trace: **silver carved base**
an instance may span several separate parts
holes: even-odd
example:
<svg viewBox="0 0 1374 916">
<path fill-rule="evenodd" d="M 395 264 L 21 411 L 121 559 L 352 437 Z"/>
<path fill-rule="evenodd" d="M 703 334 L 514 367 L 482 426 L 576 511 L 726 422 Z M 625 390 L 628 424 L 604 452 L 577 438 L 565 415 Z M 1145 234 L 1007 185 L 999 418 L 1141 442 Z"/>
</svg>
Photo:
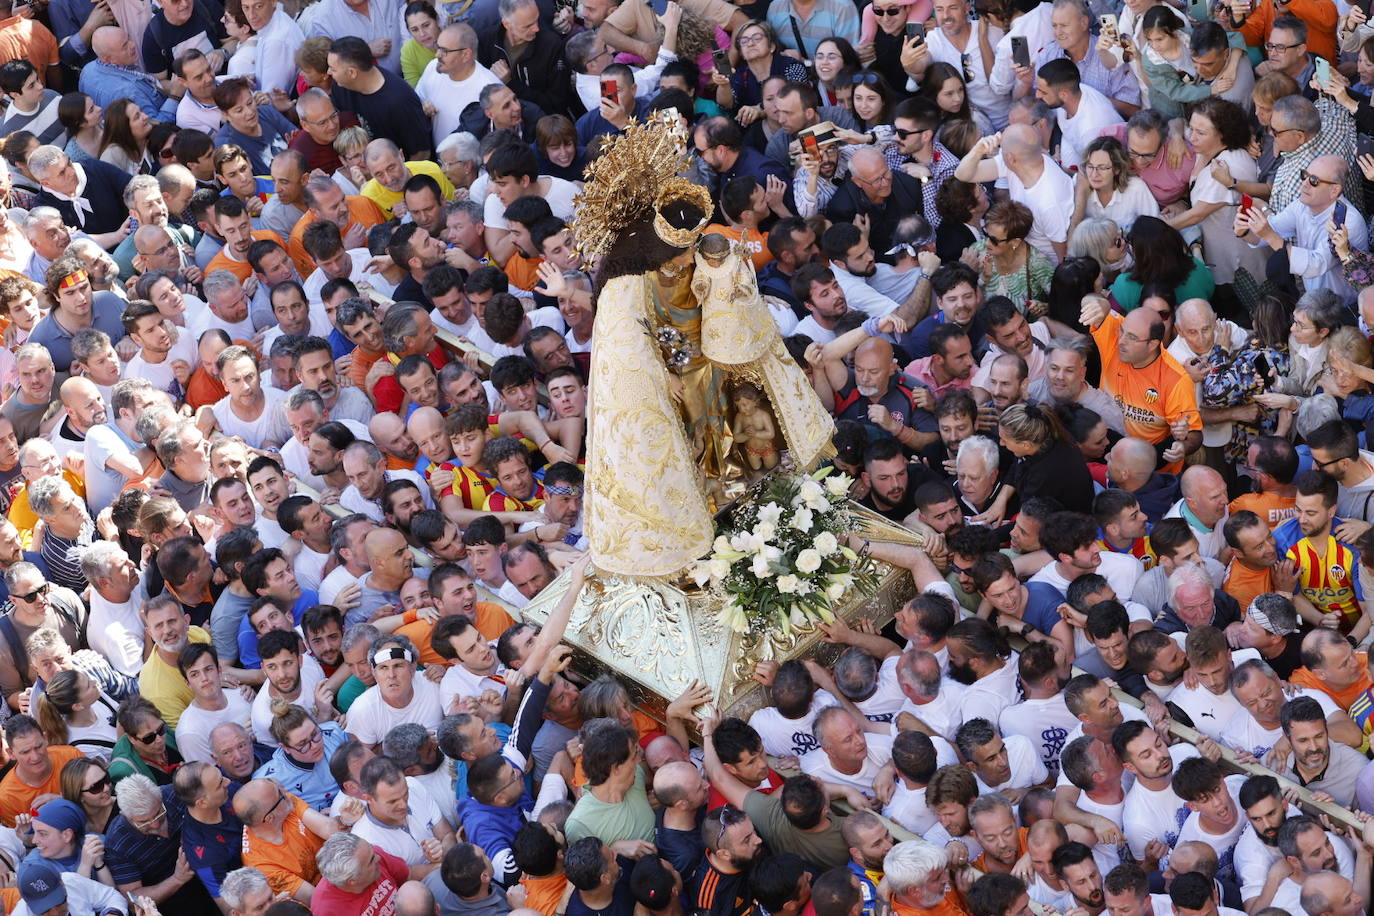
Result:
<svg viewBox="0 0 1374 916">
<path fill-rule="evenodd" d="M 607 671 L 621 679 L 640 708 L 661 720 L 666 706 L 696 679 L 710 686 L 716 706 L 726 714 L 745 717 L 768 702 L 763 687 L 752 678 L 757 662 L 813 657 L 828 666 L 838 654 L 817 627 L 808 625 L 785 635 L 777 630 L 760 639 L 730 630 L 718 623 L 719 596 L 679 581 L 625 579 L 593 574 L 573 610 L 564 641 L 575 649 L 574 670 L 589 679 Z M 876 592 L 868 597 L 851 590 L 834 610 L 849 623 L 868 619 L 881 629 L 915 593 L 910 571 L 874 561 L 880 581 Z M 568 577 L 565 572 L 523 610 L 527 620 L 542 625 L 567 588 Z"/>
</svg>

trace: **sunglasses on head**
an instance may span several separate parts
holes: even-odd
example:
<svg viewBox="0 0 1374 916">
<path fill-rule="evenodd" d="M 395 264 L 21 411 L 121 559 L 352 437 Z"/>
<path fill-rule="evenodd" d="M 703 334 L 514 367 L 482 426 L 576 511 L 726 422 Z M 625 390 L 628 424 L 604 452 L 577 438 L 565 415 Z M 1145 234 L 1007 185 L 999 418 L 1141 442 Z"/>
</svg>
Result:
<svg viewBox="0 0 1374 916">
<path fill-rule="evenodd" d="M 878 81 L 879 77 L 876 73 L 866 72 L 852 74 L 850 81 L 851 85 L 875 85 Z"/>
</svg>

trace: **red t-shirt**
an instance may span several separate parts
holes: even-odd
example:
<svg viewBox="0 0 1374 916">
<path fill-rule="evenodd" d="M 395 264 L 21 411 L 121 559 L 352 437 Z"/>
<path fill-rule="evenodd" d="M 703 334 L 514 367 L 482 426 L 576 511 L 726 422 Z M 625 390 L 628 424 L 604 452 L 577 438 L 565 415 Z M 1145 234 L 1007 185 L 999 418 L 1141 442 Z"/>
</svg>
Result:
<svg viewBox="0 0 1374 916">
<path fill-rule="evenodd" d="M 373 388 L 372 394 L 376 411 L 380 413 L 385 411 L 398 412 L 404 399 L 404 393 L 394 374 L 379 380 Z M 436 344 L 435 348 L 426 356 L 437 372 L 448 363 L 448 356 L 441 344 Z M 388 353 L 386 357 L 397 363 L 392 354 Z"/>
<path fill-rule="evenodd" d="M 755 790 L 765 795 L 770 795 L 779 790 L 784 780 L 770 767 L 764 779 Z M 708 811 L 727 804 L 727 800 L 713 785 L 710 790 L 707 806 Z"/>
<path fill-rule="evenodd" d="M 362 892 L 355 894 L 346 893 L 322 878 L 311 897 L 311 912 L 333 916 L 390 916 L 395 910 L 394 897 L 400 885 L 406 882 L 409 872 L 406 862 L 400 858 L 374 847 L 379 862 L 380 870 L 378 880 Z"/>
</svg>

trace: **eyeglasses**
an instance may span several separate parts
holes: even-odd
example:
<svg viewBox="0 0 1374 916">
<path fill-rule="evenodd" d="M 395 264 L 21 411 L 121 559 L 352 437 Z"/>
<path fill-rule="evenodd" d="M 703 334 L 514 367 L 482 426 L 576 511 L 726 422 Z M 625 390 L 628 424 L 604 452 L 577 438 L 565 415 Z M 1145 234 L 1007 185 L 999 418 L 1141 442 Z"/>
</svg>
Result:
<svg viewBox="0 0 1374 916">
<path fill-rule="evenodd" d="M 157 729 L 150 733 L 137 739 L 145 745 L 151 745 L 159 738 L 164 737 L 167 733 L 167 727 L 166 723 L 162 723 Z"/>
<path fill-rule="evenodd" d="M 314 120 L 302 118 L 302 122 L 318 126 L 326 124 L 339 120 L 339 114 L 336 109 L 334 112 L 319 120 Z"/>
<path fill-rule="evenodd" d="M 934 128 L 920 129 L 910 129 L 894 128 L 895 135 L 900 139 L 904 140 L 914 135 L 931 131 Z"/>
<path fill-rule="evenodd" d="M 890 16 L 897 16 L 903 14 L 903 7 L 898 7 L 882 9 L 875 6 L 872 9 L 874 15 L 883 17 Z"/>
<path fill-rule="evenodd" d="M 741 823 L 747 819 L 747 813 L 730 805 L 725 805 L 720 810 L 720 821 L 722 829 L 725 829 L 736 824 Z"/>
<path fill-rule="evenodd" d="M 82 794 L 98 794 L 108 788 L 111 784 L 111 777 L 107 774 L 91 785 L 82 789 Z"/>
<path fill-rule="evenodd" d="M 466 47 L 450 48 L 445 48 L 436 44 L 435 52 L 437 56 L 443 56 L 448 54 L 457 53 L 471 49 Z"/>
<path fill-rule="evenodd" d="M 851 85 L 876 85 L 879 78 L 878 74 L 869 72 L 861 72 L 852 75 L 850 81 Z"/>
<path fill-rule="evenodd" d="M 1271 124 L 1267 129 L 1268 134 L 1275 138 L 1283 134 L 1290 132 L 1301 132 L 1300 129 L 1292 128 L 1277 130 Z"/>
<path fill-rule="evenodd" d="M 312 734 L 305 741 L 290 746 L 290 749 L 301 753 L 305 753 L 313 746 L 321 742 L 323 737 L 321 730 L 316 726 Z"/>
<path fill-rule="evenodd" d="M 748 46 L 753 46 L 767 41 L 768 36 L 762 32 L 752 34 L 739 38 L 738 42 L 741 47 Z"/>
<path fill-rule="evenodd" d="M 1085 172 L 1104 173 L 1109 173 L 1113 171 L 1113 166 L 1109 164 L 1103 165 L 1084 164 L 1082 168 Z"/>
<path fill-rule="evenodd" d="M 1303 42 L 1291 44 L 1281 44 L 1273 42 L 1267 42 L 1262 46 L 1266 52 L 1270 53 L 1295 49 L 1303 45 Z"/>
<path fill-rule="evenodd" d="M 265 822 L 270 819 L 275 810 L 286 800 L 286 794 L 279 791 L 279 796 L 277 800 L 263 815 L 261 821 Z"/>
<path fill-rule="evenodd" d="M 153 829 L 167 817 L 167 811 L 164 804 L 158 813 L 148 820 L 141 822 L 132 822 L 134 827 L 141 831 L 145 831 Z"/>
<path fill-rule="evenodd" d="M 1324 179 L 1311 173 L 1305 169 L 1301 169 L 1299 173 L 1300 181 L 1304 181 L 1314 188 L 1318 187 L 1322 184 L 1327 184 L 1335 186 L 1339 186 L 1340 182 Z"/>
<path fill-rule="evenodd" d="M 1314 455 L 1313 464 L 1317 469 L 1324 470 L 1325 468 L 1347 459 L 1344 456 L 1335 458 L 1328 461 L 1317 461 Z"/>
<path fill-rule="evenodd" d="M 1159 150 L 1157 148 L 1155 151 L 1148 153 L 1144 153 L 1133 150 L 1128 150 L 1128 155 L 1132 160 L 1149 161 L 1153 161 L 1158 154 Z"/>
<path fill-rule="evenodd" d="M 43 585 L 31 592 L 26 594 L 13 593 L 10 598 L 22 601 L 27 604 L 33 602 L 37 599 L 46 597 L 49 591 L 50 583 L 44 583 Z"/>
<path fill-rule="evenodd" d="M 952 571 L 958 574 L 966 576 L 971 576 L 973 570 L 973 566 L 966 567 L 962 567 L 957 564 L 951 559 L 949 564 Z"/>
</svg>

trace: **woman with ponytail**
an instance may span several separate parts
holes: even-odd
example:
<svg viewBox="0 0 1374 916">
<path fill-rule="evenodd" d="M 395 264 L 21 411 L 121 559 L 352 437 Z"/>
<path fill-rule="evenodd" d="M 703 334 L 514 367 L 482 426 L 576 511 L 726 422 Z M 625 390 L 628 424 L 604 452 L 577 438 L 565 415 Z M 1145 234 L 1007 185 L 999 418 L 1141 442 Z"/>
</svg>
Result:
<svg viewBox="0 0 1374 916">
<path fill-rule="evenodd" d="M 1034 497 L 1052 499 L 1068 510 L 1090 514 L 1095 491 L 1091 475 L 1079 448 L 1050 405 L 1021 403 L 1009 406 L 999 417 L 1000 446 L 1016 458 L 1000 492 L 989 509 L 972 522 L 995 526 L 1013 515 L 1021 500 Z"/>
<path fill-rule="evenodd" d="M 108 759 L 111 755 L 117 739 L 115 702 L 101 691 L 95 680 L 76 668 L 59 672 L 50 679 L 34 704 L 36 719 L 51 744 L 75 746 L 87 755 Z"/>
</svg>

